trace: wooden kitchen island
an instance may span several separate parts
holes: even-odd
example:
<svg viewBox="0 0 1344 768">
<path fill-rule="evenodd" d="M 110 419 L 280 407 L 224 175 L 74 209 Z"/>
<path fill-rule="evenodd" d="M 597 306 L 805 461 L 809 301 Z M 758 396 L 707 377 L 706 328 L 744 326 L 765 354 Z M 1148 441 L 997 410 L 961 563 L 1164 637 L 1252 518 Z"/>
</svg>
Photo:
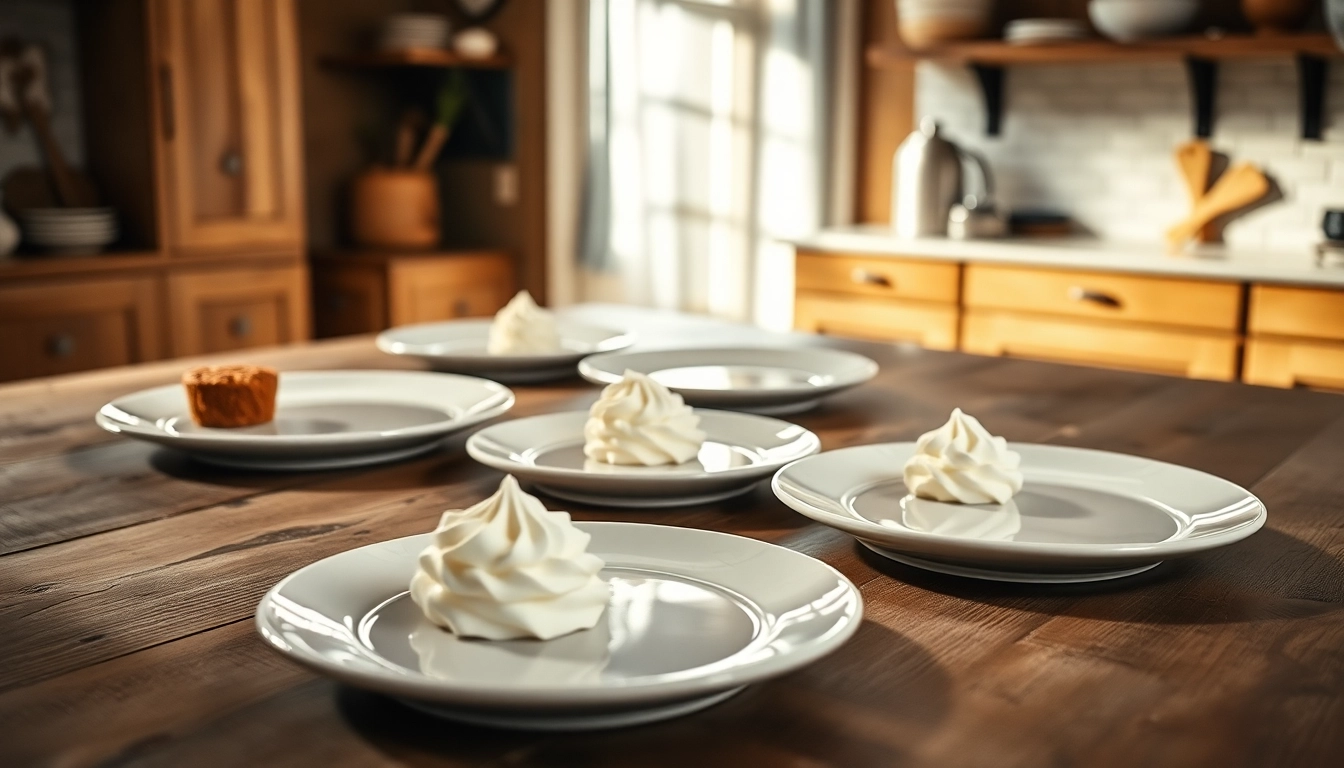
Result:
<svg viewBox="0 0 1344 768">
<path fill-rule="evenodd" d="M 879 378 L 792 419 L 820 434 L 824 448 L 915 438 L 960 405 L 1010 440 L 1090 447 L 1137 454 L 1213 472 L 1253 490 L 1270 510 L 1267 526 L 1246 541 L 1118 582 L 1059 588 L 983 583 L 924 573 L 869 555 L 848 536 L 791 513 L 763 484 L 746 497 L 685 509 L 627 512 L 562 505 L 583 520 L 625 520 L 717 529 L 774 542 L 828 561 L 862 588 L 865 622 L 850 643 L 808 668 L 750 689 L 709 710 L 657 725 L 573 735 L 512 733 L 454 725 L 316 676 L 268 649 L 253 629 L 253 612 L 264 591 L 296 568 L 355 546 L 431 530 L 443 509 L 467 506 L 493 491 L 500 475 L 466 458 L 459 439 L 428 457 L 383 466 L 326 473 L 270 474 L 220 470 L 98 430 L 91 415 L 114 396 L 175 380 L 190 361 L 157 363 L 0 386 L 0 765 L 312 766 L 439 765 L 690 766 L 1037 766 L 1344 765 L 1344 397 L 810 337 L 792 342 L 843 347 L 868 354 L 883 366 Z M 368 336 L 246 353 L 246 360 L 287 369 L 389 368 L 413 365 L 378 353 Z M 549 386 L 519 387 L 512 417 L 588 407 L 598 390 L 577 379 Z M 644 326 L 703 340 L 708 323 L 627 312 Z"/>
</svg>

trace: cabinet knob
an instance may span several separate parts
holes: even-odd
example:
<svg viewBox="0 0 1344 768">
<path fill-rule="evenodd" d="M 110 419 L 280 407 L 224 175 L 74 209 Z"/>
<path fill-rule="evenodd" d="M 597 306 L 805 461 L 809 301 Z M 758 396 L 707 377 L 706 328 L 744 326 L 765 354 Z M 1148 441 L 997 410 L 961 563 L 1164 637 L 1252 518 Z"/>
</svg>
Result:
<svg viewBox="0 0 1344 768">
<path fill-rule="evenodd" d="M 1082 286 L 1072 286 L 1067 293 L 1071 301 L 1091 303 L 1110 308 L 1118 309 L 1123 305 L 1120 299 L 1103 291 L 1088 289 Z"/>
<path fill-rule="evenodd" d="M 871 285 L 889 288 L 893 286 L 893 281 L 887 276 L 861 268 L 855 268 L 851 273 L 851 281 L 857 284 Z"/>
<path fill-rule="evenodd" d="M 235 150 L 231 150 L 224 153 L 221 159 L 220 164 L 221 170 L 228 176 L 235 177 L 242 173 L 243 161 L 240 153 Z"/>
<path fill-rule="evenodd" d="M 229 323 L 229 331 L 231 335 L 237 338 L 246 338 L 252 333 L 252 324 L 249 317 L 245 316 L 239 316 L 232 319 Z"/>
<path fill-rule="evenodd" d="M 453 305 L 453 314 L 457 317 L 467 317 L 470 313 L 470 303 L 465 299 L 456 299 Z"/>
<path fill-rule="evenodd" d="M 75 340 L 73 336 L 67 333 L 59 333 L 48 338 L 46 346 L 47 351 L 50 356 L 60 359 L 68 358 L 74 354 L 76 346 Z"/>
</svg>

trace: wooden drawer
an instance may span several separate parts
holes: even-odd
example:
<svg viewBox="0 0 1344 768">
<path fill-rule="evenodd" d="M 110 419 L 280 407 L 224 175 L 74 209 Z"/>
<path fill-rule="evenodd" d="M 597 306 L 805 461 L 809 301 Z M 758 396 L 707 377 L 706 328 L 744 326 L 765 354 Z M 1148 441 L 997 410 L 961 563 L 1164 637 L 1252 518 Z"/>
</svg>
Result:
<svg viewBox="0 0 1344 768">
<path fill-rule="evenodd" d="M 973 264 L 966 267 L 964 302 L 968 307 L 1045 313 L 1096 319 L 1120 320 L 1230 331 L 1239 329 L 1242 289 L 1239 284 L 1149 277 L 1086 271 L 1036 269 Z"/>
<path fill-rule="evenodd" d="M 1243 379 L 1246 383 L 1287 388 L 1297 386 L 1344 391 L 1344 344 L 1294 339 L 1251 338 L 1247 341 Z"/>
<path fill-rule="evenodd" d="M 1253 334 L 1274 334 L 1323 339 L 1344 340 L 1344 290 L 1313 289 L 1292 287 L 1252 285 L 1248 329 Z"/>
<path fill-rule="evenodd" d="M 384 271 L 380 268 L 354 266 L 337 268 L 328 263 L 314 265 L 313 272 L 315 334 L 322 338 L 380 332 L 388 327 L 387 287 Z"/>
<path fill-rule="evenodd" d="M 824 291 L 874 297 L 885 297 L 954 303 L 958 300 L 960 269 L 959 264 L 831 253 L 799 252 L 796 259 L 796 286 L 799 291 Z"/>
<path fill-rule="evenodd" d="M 1040 316 L 969 309 L 963 317 L 961 350 L 976 354 L 1030 358 L 1177 375 L 1200 379 L 1235 380 L 1237 372 L 1239 340 L 1235 334 L 1188 330 L 1160 329 L 1144 326 L 1057 319 Z"/>
<path fill-rule="evenodd" d="M 309 338 L 307 274 L 303 266 L 290 266 L 175 273 L 168 277 L 168 291 L 171 317 L 171 349 L 176 356 L 212 353 L 295 342 Z"/>
<path fill-rule="evenodd" d="M 409 258 L 393 260 L 388 266 L 389 320 L 393 326 L 468 317 L 491 316 L 506 304 L 516 290 L 511 258 L 504 254 L 484 253 L 440 258 Z"/>
<path fill-rule="evenodd" d="M 956 348 L 958 314 L 956 305 L 838 297 L 834 294 L 801 292 L 797 295 L 795 309 L 795 327 L 802 331 L 878 341 L 911 341 L 929 349 L 952 350 Z"/>
<path fill-rule="evenodd" d="M 81 281 L 0 287 L 0 336 L 4 350 L 0 357 L 0 381 L 51 375 L 159 359 L 162 355 L 160 311 L 155 278 L 137 278 Z"/>
</svg>

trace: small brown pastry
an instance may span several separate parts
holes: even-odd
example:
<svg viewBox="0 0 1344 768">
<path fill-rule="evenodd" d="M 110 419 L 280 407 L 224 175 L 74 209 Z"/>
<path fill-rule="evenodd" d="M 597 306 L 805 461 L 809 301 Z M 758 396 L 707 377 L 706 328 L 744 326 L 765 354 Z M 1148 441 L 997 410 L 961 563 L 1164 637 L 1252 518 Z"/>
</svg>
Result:
<svg viewBox="0 0 1344 768">
<path fill-rule="evenodd" d="M 183 376 L 192 418 L 199 426 L 217 428 L 232 428 L 258 425 L 271 421 L 274 417 L 278 380 L 278 374 L 274 369 L 249 365 L 226 365 L 222 366 L 203 366 L 188 370 Z"/>
</svg>

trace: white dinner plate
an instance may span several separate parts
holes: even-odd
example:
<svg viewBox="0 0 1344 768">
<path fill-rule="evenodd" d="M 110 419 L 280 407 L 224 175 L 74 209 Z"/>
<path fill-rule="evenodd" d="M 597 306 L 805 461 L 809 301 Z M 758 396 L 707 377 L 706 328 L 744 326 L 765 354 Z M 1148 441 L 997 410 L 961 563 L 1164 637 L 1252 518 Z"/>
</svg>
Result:
<svg viewBox="0 0 1344 768">
<path fill-rule="evenodd" d="M 515 402 L 510 389 L 485 379 L 437 373 L 400 371 L 281 372 L 274 421 L 252 427 L 222 429 L 201 427 L 192 422 L 184 386 L 172 385 L 145 390 L 113 400 L 101 408 L 94 419 L 103 430 L 179 449 L 205 462 L 237 468 L 275 470 L 310 470 L 349 467 L 399 459 L 433 450 L 445 437 L 506 412 Z"/>
<path fill-rule="evenodd" d="M 605 385 L 619 381 L 627 369 L 644 373 L 683 397 L 688 404 L 699 407 L 728 409 L 771 414 L 795 413 L 814 407 L 824 397 L 863 383 L 874 377 L 879 369 L 877 363 L 861 355 L 832 349 L 799 347 L 750 347 L 744 348 L 711 347 L 639 352 L 615 352 L 588 357 L 580 363 L 579 370 L 582 376 L 592 382 Z"/>
<path fill-rule="evenodd" d="M 593 522 L 576 524 L 592 537 L 588 550 L 607 563 L 601 574 L 612 586 L 612 600 L 597 627 L 551 640 L 464 640 L 429 623 L 409 597 L 408 586 L 430 533 L 370 545 L 328 557 L 285 578 L 263 598 L 256 612 L 257 628 L 269 644 L 293 660 L 346 683 L 400 698 L 416 707 L 452 719 L 487 725 L 553 730 L 572 730 L 634 725 L 689 713 L 721 701 L 747 685 L 797 669 L 835 650 L 853 634 L 862 620 L 862 598 L 852 582 L 831 567 L 803 554 L 752 539 L 711 531 L 631 523 Z"/>
<path fill-rule="evenodd" d="M 816 453 L 821 448 L 818 436 L 800 426 L 768 417 L 722 411 L 696 410 L 707 439 L 697 457 L 681 465 L 653 466 L 618 466 L 587 460 L 583 453 L 583 428 L 588 412 L 569 412 L 528 417 L 496 424 L 473 435 L 467 442 L 467 452 L 477 461 L 510 474 L 555 497 L 587 504 L 644 508 L 679 506 L 711 502 L 740 494 L 787 463 Z"/>
<path fill-rule="evenodd" d="M 409 356 L 424 359 L 437 369 L 483 376 L 500 381 L 524 383 L 550 380 L 573 375 L 578 362 L 585 356 L 627 347 L 635 340 L 632 334 L 577 322 L 557 320 L 557 327 L 564 350 L 552 354 L 492 355 L 486 351 L 492 319 L 451 321 L 398 327 L 382 332 L 377 338 L 377 348 L 388 354 Z"/>
<path fill-rule="evenodd" d="M 1087 582 L 1128 576 L 1150 569 L 1164 560 L 1230 544 L 1255 533 L 1266 521 L 1266 508 L 1253 494 L 1228 481 L 1196 470 L 1134 456 L 1061 446 L 1009 444 L 1022 456 L 1023 490 L 1005 505 L 955 505 L 911 497 L 902 479 L 903 466 L 914 452 L 915 443 L 892 443 L 840 449 L 794 463 L 781 470 L 772 481 L 773 492 L 788 506 L 821 523 L 848 532 L 878 554 L 915 567 L 972 578 L 1035 583 Z"/>
</svg>

